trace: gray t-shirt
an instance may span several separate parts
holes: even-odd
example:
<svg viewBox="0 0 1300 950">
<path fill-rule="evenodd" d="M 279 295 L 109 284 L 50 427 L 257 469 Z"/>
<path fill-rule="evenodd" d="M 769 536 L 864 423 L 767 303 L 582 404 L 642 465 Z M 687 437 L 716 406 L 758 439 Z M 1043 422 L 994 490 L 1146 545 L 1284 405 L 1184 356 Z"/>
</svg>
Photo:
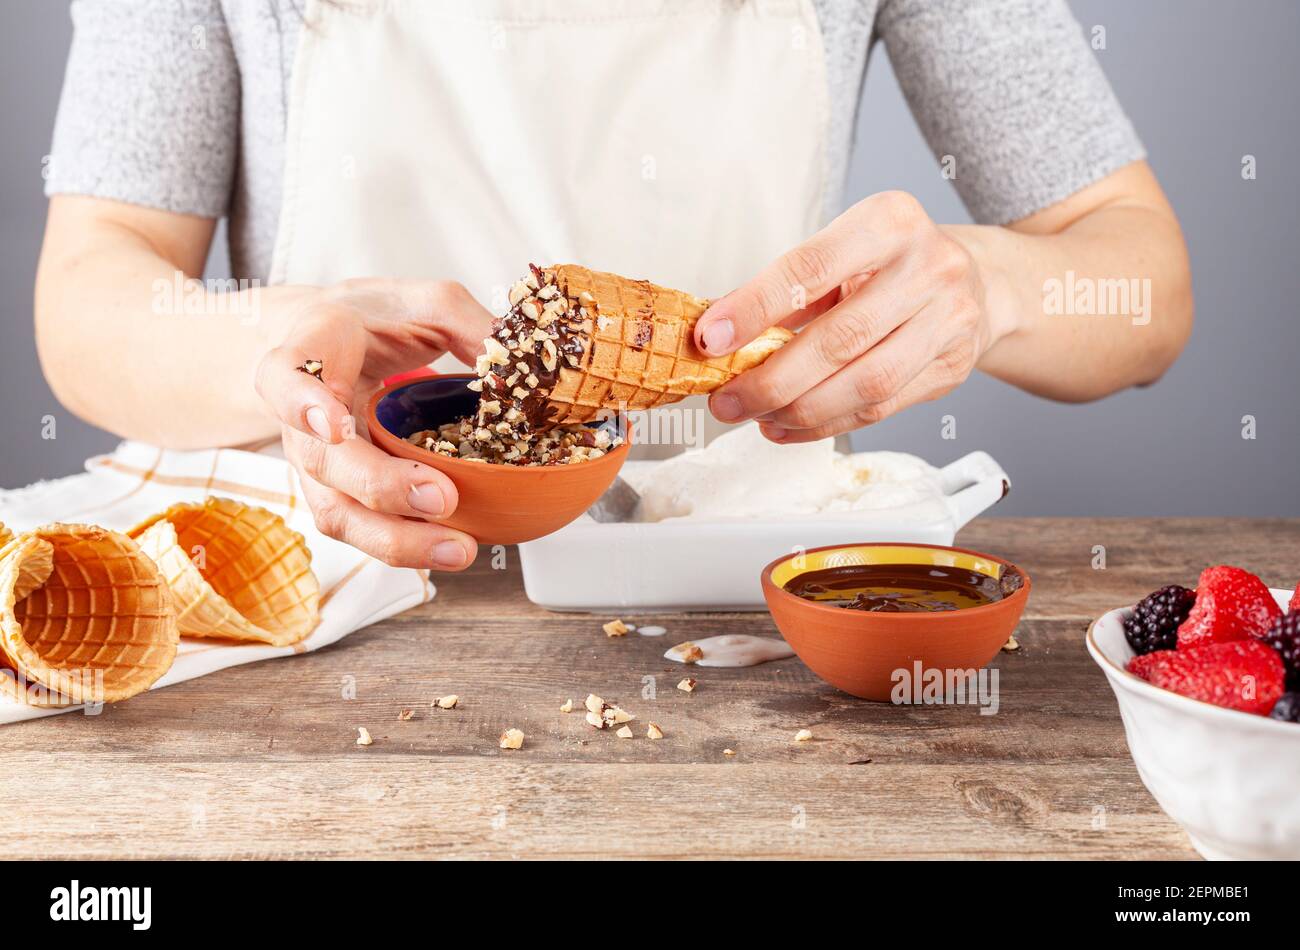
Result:
<svg viewBox="0 0 1300 950">
<path fill-rule="evenodd" d="M 74 0 L 71 6 L 75 30 L 55 129 L 46 194 L 87 194 L 182 213 L 230 219 L 231 259 L 235 277 L 267 279 L 279 213 L 288 97 L 295 48 L 303 25 L 301 0 Z M 813 0 L 822 32 L 831 104 L 829 135 L 833 209 L 843 185 L 867 60 L 876 39 L 883 40 L 910 106 L 935 156 L 960 155 L 960 172 L 954 183 L 976 222 L 1006 224 L 1052 204 L 1145 154 L 1064 0 Z"/>
</svg>

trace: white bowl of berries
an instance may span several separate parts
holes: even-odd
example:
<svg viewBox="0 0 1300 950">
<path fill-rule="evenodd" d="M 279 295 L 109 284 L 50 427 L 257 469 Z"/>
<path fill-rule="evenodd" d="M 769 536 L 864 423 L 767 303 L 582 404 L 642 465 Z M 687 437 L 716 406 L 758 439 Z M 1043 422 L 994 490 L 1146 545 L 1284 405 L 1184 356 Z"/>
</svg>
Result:
<svg viewBox="0 0 1300 950">
<path fill-rule="evenodd" d="M 1218 565 L 1204 570 L 1194 592 L 1173 584 L 1153 593 L 1134 606 L 1112 610 L 1094 622 L 1085 637 L 1088 651 L 1103 670 L 1117 698 L 1130 750 L 1142 781 L 1163 809 L 1186 830 L 1196 850 L 1209 859 L 1300 859 L 1300 591 L 1271 590 L 1253 574 L 1239 568 Z"/>
</svg>

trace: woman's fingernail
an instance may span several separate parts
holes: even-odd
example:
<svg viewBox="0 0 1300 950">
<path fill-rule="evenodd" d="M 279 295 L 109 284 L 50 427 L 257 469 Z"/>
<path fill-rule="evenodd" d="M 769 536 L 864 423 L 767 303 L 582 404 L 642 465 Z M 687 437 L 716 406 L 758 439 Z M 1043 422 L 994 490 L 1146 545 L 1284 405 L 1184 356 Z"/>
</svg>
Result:
<svg viewBox="0 0 1300 950">
<path fill-rule="evenodd" d="M 779 427 L 769 427 L 765 426 L 761 428 L 763 433 L 770 441 L 780 442 L 786 437 L 788 433 L 786 429 Z"/>
<path fill-rule="evenodd" d="M 435 516 L 443 514 L 446 507 L 445 499 L 442 492 L 438 486 L 432 483 L 427 483 L 418 485 L 412 485 L 408 498 L 409 505 L 415 510 Z"/>
<path fill-rule="evenodd" d="M 739 399 L 732 394 L 716 394 L 711 400 L 710 407 L 715 417 L 724 422 L 729 422 L 740 418 L 743 413 L 742 405 Z"/>
<path fill-rule="evenodd" d="M 328 417 L 324 410 L 316 406 L 311 406 L 306 412 L 306 420 L 308 425 L 315 434 L 323 440 L 330 441 L 332 436 Z"/>
<path fill-rule="evenodd" d="M 734 339 L 734 327 L 730 319 L 718 319 L 707 325 L 703 332 L 704 348 L 710 352 L 719 353 L 726 351 L 731 345 Z"/>
<path fill-rule="evenodd" d="M 434 563 L 439 566 L 449 568 L 458 568 L 464 565 L 468 559 L 465 549 L 458 541 L 445 541 L 437 544 L 434 549 L 433 554 Z"/>
</svg>

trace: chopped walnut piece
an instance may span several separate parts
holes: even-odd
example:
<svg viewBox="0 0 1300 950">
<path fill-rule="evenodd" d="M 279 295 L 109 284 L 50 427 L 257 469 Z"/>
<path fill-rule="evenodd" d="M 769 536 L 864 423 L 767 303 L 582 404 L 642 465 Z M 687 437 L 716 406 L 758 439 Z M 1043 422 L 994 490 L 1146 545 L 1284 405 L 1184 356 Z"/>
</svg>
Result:
<svg viewBox="0 0 1300 950">
<path fill-rule="evenodd" d="M 800 730 L 795 734 L 794 739 L 795 742 L 803 742 L 810 741 L 813 737 L 811 730 L 805 728 Z"/>
<path fill-rule="evenodd" d="M 599 715 L 603 709 L 607 706 L 601 698 L 593 694 L 589 694 L 584 703 L 585 708 L 589 711 Z"/>
<path fill-rule="evenodd" d="M 414 714 L 414 711 L 410 709 L 404 709 L 399 712 L 398 719 L 400 721 L 408 721 L 412 719 Z"/>
<path fill-rule="evenodd" d="M 585 715 L 586 722 L 597 729 L 604 729 L 609 728 L 610 723 L 606 720 L 598 713 L 589 711 Z"/>
<path fill-rule="evenodd" d="M 1001 648 L 1002 651 L 1007 652 L 1014 652 L 1020 649 L 1020 645 L 1013 634 Z"/>
<path fill-rule="evenodd" d="M 722 751 L 723 756 L 734 756 L 736 753 L 731 748 L 727 748 Z"/>
<path fill-rule="evenodd" d="M 522 731 L 516 728 L 510 728 L 503 732 L 499 738 L 499 747 L 503 749 L 520 749 L 524 743 L 525 735 Z"/>
<path fill-rule="evenodd" d="M 633 738 L 633 732 L 631 728 L 627 726 L 624 726 L 617 730 L 616 735 L 620 738 L 625 739 L 629 739 Z"/>
<path fill-rule="evenodd" d="M 690 693 L 696 689 L 697 682 L 694 678 L 683 678 L 677 685 L 677 689 Z"/>
<path fill-rule="evenodd" d="M 441 709 L 448 710 L 455 708 L 458 705 L 459 699 L 458 695 L 453 694 L 441 697 L 435 700 L 431 705 Z"/>
<path fill-rule="evenodd" d="M 573 711 L 574 707 L 573 701 L 570 697 L 560 708 L 561 713 L 569 713 Z"/>
<path fill-rule="evenodd" d="M 356 740 L 356 744 L 362 746 L 368 746 L 373 744 L 373 740 L 367 728 L 363 727 L 357 727 L 358 737 Z"/>
<path fill-rule="evenodd" d="M 629 627 L 620 619 L 616 619 L 602 625 L 602 628 L 608 637 L 618 637 L 625 636 L 629 631 Z"/>
<path fill-rule="evenodd" d="M 648 739 L 655 740 L 662 739 L 664 734 L 659 726 L 653 722 L 649 722 L 647 728 L 646 734 Z"/>
<path fill-rule="evenodd" d="M 700 647 L 692 642 L 688 641 L 672 647 L 669 652 L 675 654 L 675 658 L 684 663 L 691 664 L 698 662 L 704 658 L 704 652 Z"/>
</svg>

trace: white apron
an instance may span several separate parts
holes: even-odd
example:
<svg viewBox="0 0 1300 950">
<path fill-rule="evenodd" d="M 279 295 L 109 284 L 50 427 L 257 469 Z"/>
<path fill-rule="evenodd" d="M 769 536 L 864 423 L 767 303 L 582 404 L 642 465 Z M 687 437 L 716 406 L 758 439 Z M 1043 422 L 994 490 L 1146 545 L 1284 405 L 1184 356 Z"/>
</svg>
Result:
<svg viewBox="0 0 1300 950">
<path fill-rule="evenodd" d="M 821 226 L 825 204 L 828 94 L 819 28 L 810 0 L 335 0 L 306 7 L 292 78 L 286 139 L 284 195 L 269 281 L 323 286 L 349 277 L 388 276 L 460 281 L 493 313 L 506 310 L 506 290 L 530 263 L 576 262 L 712 297 L 731 290 Z"/>
</svg>

